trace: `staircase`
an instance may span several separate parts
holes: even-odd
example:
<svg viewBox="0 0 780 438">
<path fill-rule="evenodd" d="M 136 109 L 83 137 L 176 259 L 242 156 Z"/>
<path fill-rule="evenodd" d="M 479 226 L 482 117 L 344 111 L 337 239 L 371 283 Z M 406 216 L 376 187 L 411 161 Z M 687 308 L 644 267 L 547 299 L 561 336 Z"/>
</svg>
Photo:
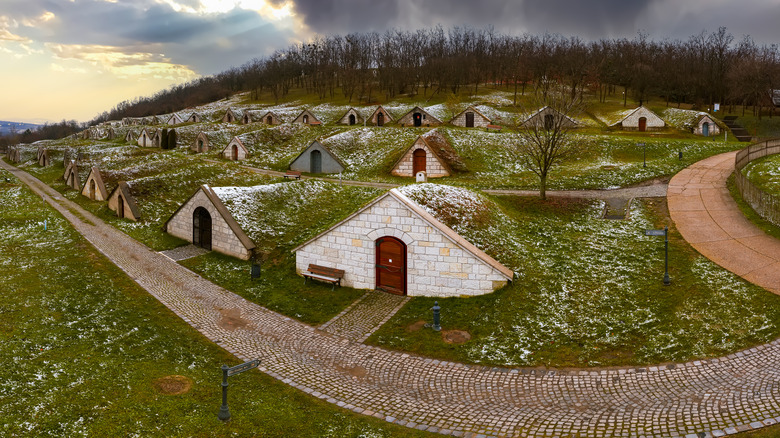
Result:
<svg viewBox="0 0 780 438">
<path fill-rule="evenodd" d="M 722 119 L 725 124 L 731 131 L 736 138 L 741 142 L 751 142 L 752 138 L 745 128 L 740 125 L 736 120 L 738 116 L 727 116 Z"/>
</svg>

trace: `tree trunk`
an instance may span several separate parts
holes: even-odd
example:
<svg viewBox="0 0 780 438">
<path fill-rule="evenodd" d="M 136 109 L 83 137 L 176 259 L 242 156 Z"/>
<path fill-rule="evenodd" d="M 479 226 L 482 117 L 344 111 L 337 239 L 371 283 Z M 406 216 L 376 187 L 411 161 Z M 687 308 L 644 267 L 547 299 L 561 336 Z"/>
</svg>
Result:
<svg viewBox="0 0 780 438">
<path fill-rule="evenodd" d="M 546 174 L 541 176 L 540 177 L 540 199 L 545 200 L 546 200 Z"/>
</svg>

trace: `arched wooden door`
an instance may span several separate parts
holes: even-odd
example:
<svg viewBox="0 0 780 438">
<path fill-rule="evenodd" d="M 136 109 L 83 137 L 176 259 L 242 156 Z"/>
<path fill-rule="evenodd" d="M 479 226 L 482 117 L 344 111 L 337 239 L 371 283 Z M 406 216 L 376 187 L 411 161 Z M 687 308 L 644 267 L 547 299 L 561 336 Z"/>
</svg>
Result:
<svg viewBox="0 0 780 438">
<path fill-rule="evenodd" d="M 420 127 L 422 124 L 422 114 L 418 112 L 417 112 L 413 114 L 413 118 L 414 126 L 416 127 Z"/>
<path fill-rule="evenodd" d="M 399 295 L 406 295 L 406 245 L 400 240 L 396 238 L 387 236 L 377 239 L 375 243 L 376 249 L 376 288 L 382 290 Z"/>
<path fill-rule="evenodd" d="M 310 173 L 322 173 L 322 156 L 320 150 L 313 150 L 310 154 Z"/>
<path fill-rule="evenodd" d="M 349 117 L 349 125 L 355 125 L 356 123 L 356 118 L 354 114 L 350 114 Z"/>
<path fill-rule="evenodd" d="M 384 124 L 384 114 L 381 112 L 380 111 L 377 115 L 377 126 L 383 126 Z"/>
<path fill-rule="evenodd" d="M 204 147 L 204 143 L 202 139 L 199 139 L 198 142 L 197 152 L 203 152 Z"/>
<path fill-rule="evenodd" d="M 472 112 L 467 112 L 465 115 L 465 126 L 469 128 L 475 127 L 474 126 L 474 113 Z"/>
<path fill-rule="evenodd" d="M 117 215 L 120 219 L 125 217 L 124 210 L 124 200 L 122 195 L 121 194 L 117 196 Z"/>
<path fill-rule="evenodd" d="M 308 115 L 304 115 L 302 120 L 304 124 L 308 124 Z"/>
<path fill-rule="evenodd" d="M 638 122 L 639 130 L 640 132 L 644 132 L 646 131 L 647 123 L 647 118 L 645 117 L 640 117 Z"/>
<path fill-rule="evenodd" d="M 212 247 L 212 220 L 208 210 L 202 207 L 197 207 L 193 213 L 193 244 L 210 251 Z"/>
<path fill-rule="evenodd" d="M 233 145 L 232 147 L 231 154 L 231 159 L 235 161 L 238 160 L 238 149 L 237 145 Z"/>
<path fill-rule="evenodd" d="M 273 121 L 272 116 L 268 115 L 266 120 L 268 125 L 272 125 L 273 123 Z"/>
<path fill-rule="evenodd" d="M 708 122 L 704 122 L 702 125 L 702 134 L 703 136 L 708 137 L 709 135 L 709 124 Z"/>
<path fill-rule="evenodd" d="M 413 175 L 417 176 L 417 173 L 421 171 L 425 172 L 427 171 L 426 166 L 427 163 L 426 152 L 424 149 L 416 149 L 413 153 Z"/>
<path fill-rule="evenodd" d="M 93 179 L 91 180 L 90 181 L 90 190 L 89 188 L 90 199 L 94 201 L 96 196 L 95 197 L 96 189 L 96 184 L 94 179 Z"/>
</svg>

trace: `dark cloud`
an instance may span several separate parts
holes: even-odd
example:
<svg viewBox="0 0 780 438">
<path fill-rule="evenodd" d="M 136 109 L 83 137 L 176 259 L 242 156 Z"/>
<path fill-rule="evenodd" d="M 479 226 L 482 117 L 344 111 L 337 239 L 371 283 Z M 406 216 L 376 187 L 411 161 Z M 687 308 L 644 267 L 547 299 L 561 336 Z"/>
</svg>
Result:
<svg viewBox="0 0 780 438">
<path fill-rule="evenodd" d="M 381 31 L 392 28 L 426 27 L 438 24 L 450 26 L 467 24 L 474 27 L 492 26 L 504 32 L 515 33 L 527 30 L 535 32 L 549 32 L 599 37 L 614 33 L 635 32 L 634 23 L 637 18 L 653 0 L 606 0 L 594 1 L 572 0 L 383 0 L 379 2 L 367 2 L 363 0 L 297 0 L 294 7 L 308 26 L 320 33 L 342 33 L 350 31 Z"/>
<path fill-rule="evenodd" d="M 587 39 L 634 37 L 640 31 L 648 33 L 652 39 L 684 39 L 703 30 L 711 32 L 722 26 L 727 26 L 734 35 L 752 34 L 765 43 L 780 42 L 780 8 L 775 0 L 743 0 L 736 2 L 704 0 L 438 0 L 295 0 L 295 9 L 303 21 L 314 31 L 322 34 L 343 33 L 358 31 L 383 31 L 394 28 L 414 30 L 440 24 L 445 27 L 466 25 L 479 28 L 489 26 L 500 32 L 509 34 L 532 33 L 556 33 L 566 36 L 575 35 Z"/>
<path fill-rule="evenodd" d="M 236 8 L 225 13 L 195 14 L 176 11 L 166 4 L 160 4 L 153 0 L 135 0 L 131 2 L 109 2 L 98 0 L 71 2 L 25 0 L 4 0 L 0 5 L 0 16 L 8 16 L 18 24 L 13 33 L 37 42 L 64 45 L 94 45 L 109 46 L 122 53 L 134 53 L 148 51 L 162 54 L 173 63 L 189 66 L 199 74 L 211 74 L 220 72 L 232 66 L 240 65 L 256 57 L 272 53 L 275 49 L 286 47 L 293 38 L 291 30 L 278 28 L 263 19 L 257 12 Z M 47 11 L 53 13 L 56 18 L 42 23 L 38 18 Z M 196 0 L 186 0 L 186 4 L 195 8 L 200 3 Z"/>
</svg>

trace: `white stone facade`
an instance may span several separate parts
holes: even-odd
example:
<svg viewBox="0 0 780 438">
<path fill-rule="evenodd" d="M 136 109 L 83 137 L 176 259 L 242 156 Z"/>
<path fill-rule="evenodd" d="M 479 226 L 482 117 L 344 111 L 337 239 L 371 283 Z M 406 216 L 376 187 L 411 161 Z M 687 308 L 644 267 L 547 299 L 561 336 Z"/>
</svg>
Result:
<svg viewBox="0 0 780 438">
<path fill-rule="evenodd" d="M 471 107 L 470 107 L 454 117 L 450 122 L 453 126 L 466 127 L 467 112 L 473 114 L 474 127 L 485 128 L 490 124 L 490 120 L 485 116 Z"/>
<path fill-rule="evenodd" d="M 193 212 L 199 207 L 203 207 L 209 212 L 212 222 L 212 250 L 242 259 L 248 260 L 252 254 L 251 250 L 246 247 L 236 235 L 218 209 L 201 188 L 169 219 L 165 226 L 166 231 L 170 234 L 190 242 L 193 242 Z"/>
<path fill-rule="evenodd" d="M 641 118 L 646 118 L 646 130 L 659 130 L 665 127 L 665 122 L 657 115 L 645 107 L 639 107 L 626 117 L 622 121 L 618 123 L 625 130 L 639 130 L 639 122 Z"/>
<path fill-rule="evenodd" d="M 406 294 L 412 296 L 452 297 L 484 295 L 502 287 L 512 278 L 512 273 L 464 240 L 450 229 L 439 222 L 403 195 L 394 190 L 384 195 L 370 205 L 328 231 L 296 248 L 296 269 L 298 273 L 305 271 L 310 263 L 345 270 L 342 285 L 362 289 L 374 289 L 376 285 L 375 268 L 376 250 L 375 241 L 382 237 L 390 236 L 400 239 L 406 246 Z"/>
<path fill-rule="evenodd" d="M 414 151 L 418 149 L 423 149 L 426 153 L 426 174 L 427 178 L 433 178 L 450 176 L 450 173 L 422 137 L 418 137 L 413 145 L 391 171 L 392 175 L 406 177 L 417 177 L 413 171 L 414 159 Z"/>
<path fill-rule="evenodd" d="M 224 148 L 222 152 L 222 156 L 226 159 L 231 160 L 242 160 L 247 159 L 248 151 L 241 140 L 237 137 L 234 137 L 228 145 Z M 235 147 L 237 151 L 236 157 L 234 159 L 233 152 Z"/>
<path fill-rule="evenodd" d="M 706 122 L 708 125 L 708 131 L 707 136 L 712 136 L 717 135 L 721 133 L 720 127 L 715 123 L 713 119 L 708 116 L 702 116 L 694 129 L 693 133 L 697 135 L 704 135 L 704 130 L 703 126 Z"/>
</svg>

